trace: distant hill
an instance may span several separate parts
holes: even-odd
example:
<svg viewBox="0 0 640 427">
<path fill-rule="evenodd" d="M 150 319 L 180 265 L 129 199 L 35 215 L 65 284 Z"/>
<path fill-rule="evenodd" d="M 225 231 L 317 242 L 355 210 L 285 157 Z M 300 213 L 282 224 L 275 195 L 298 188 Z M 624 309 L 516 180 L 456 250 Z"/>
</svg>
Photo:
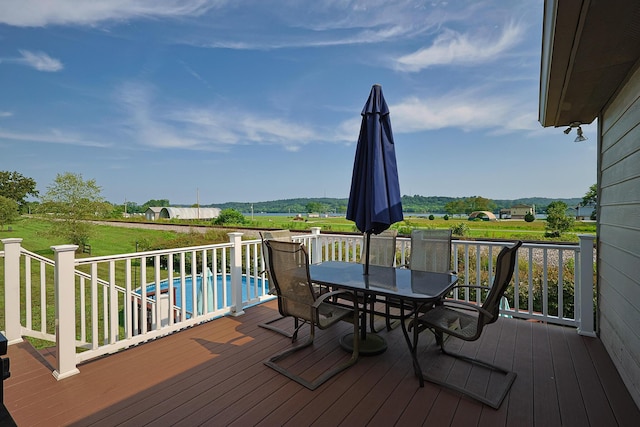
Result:
<svg viewBox="0 0 640 427">
<path fill-rule="evenodd" d="M 323 212 L 336 213 L 346 213 L 348 198 L 296 198 L 252 203 L 242 202 L 228 202 L 219 204 L 205 205 L 222 209 L 234 209 L 244 213 L 250 213 L 253 209 L 253 213 L 289 213 L 293 215 L 308 212 L 307 207 L 311 204 L 316 207 L 321 205 Z M 437 196 L 405 196 L 401 198 L 404 211 L 408 213 L 426 213 L 445 214 L 444 206 L 449 202 L 464 198 Z M 539 197 L 533 197 L 508 200 L 492 200 L 497 206 L 494 213 L 498 213 L 500 209 L 507 208 L 517 204 L 534 205 L 537 213 L 545 212 L 547 205 L 553 201 L 563 201 L 570 207 L 575 207 L 581 202 L 582 198 L 559 199 Z"/>
</svg>

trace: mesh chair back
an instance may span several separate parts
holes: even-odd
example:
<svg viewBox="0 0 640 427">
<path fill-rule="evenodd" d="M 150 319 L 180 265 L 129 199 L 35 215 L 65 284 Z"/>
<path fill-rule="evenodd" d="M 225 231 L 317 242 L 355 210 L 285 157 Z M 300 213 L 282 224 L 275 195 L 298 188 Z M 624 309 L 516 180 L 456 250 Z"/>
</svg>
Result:
<svg viewBox="0 0 640 427">
<path fill-rule="evenodd" d="M 269 264 L 268 251 L 264 243 L 268 240 L 272 240 L 290 242 L 292 241 L 292 236 L 290 230 L 272 230 L 270 231 L 265 231 L 259 232 L 262 240 L 262 254 L 264 262 L 265 268 L 269 282 L 269 292 L 273 294 L 275 291 L 273 288 L 272 281 L 269 272 Z"/>
<path fill-rule="evenodd" d="M 397 230 L 386 230 L 377 235 L 370 235 L 370 244 L 369 265 L 386 266 L 391 267 L 395 265 L 396 255 L 396 244 Z M 366 245 L 369 234 L 364 235 L 361 258 L 361 263 L 365 263 L 366 259 Z"/>
<path fill-rule="evenodd" d="M 511 247 L 504 247 L 497 256 L 495 275 L 491 289 L 487 297 L 482 306 L 484 310 L 491 313 L 491 317 L 483 316 L 482 323 L 485 324 L 493 323 L 498 319 L 500 307 L 500 301 L 510 282 L 514 271 L 517 260 L 517 250 L 523 244 L 519 241 Z"/>
<path fill-rule="evenodd" d="M 310 321 L 314 321 L 311 307 L 316 299 L 310 279 L 308 265 L 308 255 L 302 243 L 284 242 L 273 240 L 268 240 L 264 242 L 268 252 L 270 277 L 277 294 L 280 313 L 284 316 L 291 316 Z"/>
<path fill-rule="evenodd" d="M 414 229 L 411 234 L 411 247 L 409 268 L 413 270 L 447 273 L 451 271 L 451 244 L 452 234 L 451 230 L 431 229 Z"/>
</svg>

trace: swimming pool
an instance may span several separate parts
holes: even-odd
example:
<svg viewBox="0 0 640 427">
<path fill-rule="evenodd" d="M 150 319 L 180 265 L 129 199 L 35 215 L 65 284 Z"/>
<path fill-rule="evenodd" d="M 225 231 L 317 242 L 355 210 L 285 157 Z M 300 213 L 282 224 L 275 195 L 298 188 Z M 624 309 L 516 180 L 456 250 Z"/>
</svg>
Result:
<svg viewBox="0 0 640 427">
<path fill-rule="evenodd" d="M 232 304 L 231 283 L 231 274 L 226 274 L 226 284 L 223 280 L 223 275 L 217 275 L 215 290 L 213 284 L 213 274 L 209 271 L 207 274 L 207 312 L 214 311 L 214 296 L 217 296 L 217 305 L 216 309 L 221 309 Z M 263 295 L 261 284 L 261 279 L 258 279 L 258 285 L 256 290 L 254 277 L 247 277 L 242 275 L 242 300 L 246 301 Z M 184 299 L 186 312 L 193 313 L 193 281 L 192 276 L 185 276 L 185 297 Z M 203 298 L 202 273 L 196 276 L 196 305 L 198 309 L 198 315 L 203 314 Z M 183 303 L 180 277 L 173 277 L 173 287 L 175 295 L 175 305 L 181 308 Z M 156 287 L 155 283 L 147 284 L 146 291 L 150 298 L 155 299 Z M 160 294 L 168 292 L 168 280 L 164 280 L 160 282 Z M 267 280 L 264 280 L 265 286 L 268 291 Z M 140 294 L 139 288 L 136 292 Z M 190 313 L 187 318 L 191 317 Z"/>
</svg>

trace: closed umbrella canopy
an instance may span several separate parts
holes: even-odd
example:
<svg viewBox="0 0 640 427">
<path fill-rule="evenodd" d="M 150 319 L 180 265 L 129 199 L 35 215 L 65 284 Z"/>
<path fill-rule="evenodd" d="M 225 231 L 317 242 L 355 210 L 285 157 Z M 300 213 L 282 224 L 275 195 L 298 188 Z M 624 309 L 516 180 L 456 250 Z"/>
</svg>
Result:
<svg viewBox="0 0 640 427">
<path fill-rule="evenodd" d="M 394 143 L 389 114 L 389 110 L 383 95 L 381 86 L 376 84 L 372 88 L 368 99 L 362 111 L 362 122 L 356 150 L 349 201 L 347 211 L 347 219 L 354 221 L 360 231 L 367 234 L 378 234 L 387 229 L 393 224 L 403 220 L 402 208 Z M 368 247 L 366 257 L 366 272 L 368 272 Z"/>
</svg>

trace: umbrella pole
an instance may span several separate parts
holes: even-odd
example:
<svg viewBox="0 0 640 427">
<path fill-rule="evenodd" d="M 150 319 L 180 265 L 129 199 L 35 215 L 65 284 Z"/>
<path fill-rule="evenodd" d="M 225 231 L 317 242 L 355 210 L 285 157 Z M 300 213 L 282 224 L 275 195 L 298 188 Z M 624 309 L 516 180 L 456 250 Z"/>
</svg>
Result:
<svg viewBox="0 0 640 427">
<path fill-rule="evenodd" d="M 370 247 L 371 231 L 367 231 L 366 233 L 365 261 L 365 267 L 364 274 L 367 275 L 369 274 L 370 251 Z"/>
</svg>

